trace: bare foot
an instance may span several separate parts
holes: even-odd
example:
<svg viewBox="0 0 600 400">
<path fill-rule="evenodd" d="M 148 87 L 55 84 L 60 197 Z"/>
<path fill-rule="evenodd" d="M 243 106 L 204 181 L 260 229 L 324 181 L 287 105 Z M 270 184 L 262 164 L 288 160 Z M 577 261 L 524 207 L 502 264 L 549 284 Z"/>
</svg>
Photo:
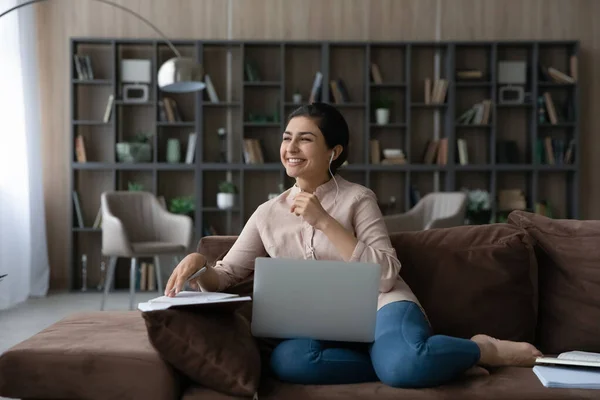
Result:
<svg viewBox="0 0 600 400">
<path fill-rule="evenodd" d="M 492 367 L 507 366 L 518 366 L 525 367 L 534 365 L 536 357 L 542 356 L 542 353 L 531 344 L 524 342 L 516 342 L 496 339 L 487 335 L 479 334 L 470 338 L 480 347 L 481 353 L 479 364 Z"/>
</svg>

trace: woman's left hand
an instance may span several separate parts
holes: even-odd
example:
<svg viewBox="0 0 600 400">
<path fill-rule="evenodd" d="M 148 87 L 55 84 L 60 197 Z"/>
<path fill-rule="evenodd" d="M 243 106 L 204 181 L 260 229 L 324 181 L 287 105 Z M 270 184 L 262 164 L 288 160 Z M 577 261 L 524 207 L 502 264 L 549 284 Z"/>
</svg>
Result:
<svg viewBox="0 0 600 400">
<path fill-rule="evenodd" d="M 300 216 L 309 224 L 319 230 L 323 230 L 323 228 L 332 217 L 324 210 L 317 197 L 313 194 L 305 192 L 301 192 L 296 195 L 290 211 L 298 216 Z"/>
</svg>

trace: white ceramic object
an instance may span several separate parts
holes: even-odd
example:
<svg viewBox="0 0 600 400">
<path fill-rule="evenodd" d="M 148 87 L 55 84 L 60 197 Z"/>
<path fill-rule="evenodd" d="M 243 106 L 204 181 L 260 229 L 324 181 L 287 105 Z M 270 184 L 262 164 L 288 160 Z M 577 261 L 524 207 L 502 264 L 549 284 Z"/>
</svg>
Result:
<svg viewBox="0 0 600 400">
<path fill-rule="evenodd" d="M 389 123 L 390 110 L 385 108 L 380 108 L 376 109 L 376 123 L 379 125 L 384 125 Z"/>
<path fill-rule="evenodd" d="M 234 207 L 235 201 L 235 194 L 231 193 L 217 193 L 217 207 L 220 209 L 230 209 Z"/>
<path fill-rule="evenodd" d="M 383 152 L 385 158 L 399 158 L 404 156 L 403 150 L 401 149 L 395 149 L 391 148 L 393 149 L 384 149 Z"/>
</svg>

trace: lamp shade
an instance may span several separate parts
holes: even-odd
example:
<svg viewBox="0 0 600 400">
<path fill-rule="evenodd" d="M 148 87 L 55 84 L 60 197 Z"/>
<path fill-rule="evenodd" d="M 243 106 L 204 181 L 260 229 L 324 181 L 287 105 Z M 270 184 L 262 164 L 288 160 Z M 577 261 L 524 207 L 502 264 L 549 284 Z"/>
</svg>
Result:
<svg viewBox="0 0 600 400">
<path fill-rule="evenodd" d="M 204 89 L 206 85 L 203 81 L 203 70 L 202 65 L 187 57 L 174 57 L 165 62 L 160 68 L 158 72 L 158 83 L 159 87 L 162 91 L 176 93 L 184 93 L 198 91 Z"/>
</svg>

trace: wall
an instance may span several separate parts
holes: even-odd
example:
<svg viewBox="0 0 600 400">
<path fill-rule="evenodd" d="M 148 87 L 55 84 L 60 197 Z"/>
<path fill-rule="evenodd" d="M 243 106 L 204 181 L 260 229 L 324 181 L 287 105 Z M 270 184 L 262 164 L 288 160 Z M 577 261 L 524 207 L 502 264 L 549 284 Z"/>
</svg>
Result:
<svg viewBox="0 0 600 400">
<path fill-rule="evenodd" d="M 593 15 L 600 15 L 600 2 L 590 0 L 264 0 L 114 0 L 119 4 L 132 9 L 154 23 L 171 38 L 198 39 L 290 39 L 357 40 L 441 40 L 581 39 L 580 79 L 587 81 L 582 87 L 582 124 L 583 140 L 581 152 L 583 166 L 581 208 L 583 218 L 600 219 L 600 181 L 596 172 L 600 169 L 600 157 L 592 155 L 600 149 L 600 113 L 592 111 L 600 102 L 600 26 L 594 24 Z M 69 189 L 69 82 L 69 38 L 74 36 L 123 37 L 156 37 L 153 31 L 132 16 L 112 7 L 88 0 L 44 2 L 37 6 L 41 88 L 44 133 L 43 143 L 44 187 L 51 270 L 51 289 L 65 289 L 68 281 L 67 248 L 66 240 L 70 232 L 67 222 L 70 198 Z"/>
</svg>

